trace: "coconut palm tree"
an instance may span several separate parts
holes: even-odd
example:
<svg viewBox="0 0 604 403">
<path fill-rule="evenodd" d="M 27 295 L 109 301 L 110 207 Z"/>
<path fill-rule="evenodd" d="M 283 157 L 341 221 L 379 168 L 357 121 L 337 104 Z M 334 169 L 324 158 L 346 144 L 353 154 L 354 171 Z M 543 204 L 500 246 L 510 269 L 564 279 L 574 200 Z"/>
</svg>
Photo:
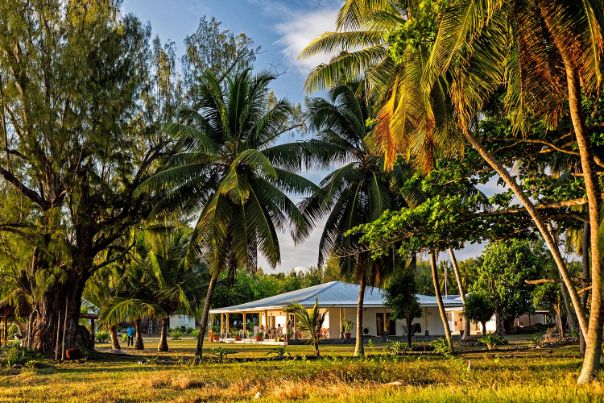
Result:
<svg viewBox="0 0 604 403">
<path fill-rule="evenodd" d="M 300 304 L 293 304 L 287 307 L 286 311 L 294 314 L 295 316 L 297 325 L 300 330 L 308 332 L 310 336 L 310 340 L 313 344 L 315 357 L 319 357 L 320 355 L 319 347 L 321 331 L 327 311 L 320 313 L 318 297 L 315 304 L 310 310 Z"/>
<path fill-rule="evenodd" d="M 360 285 L 357 309 L 355 355 L 363 355 L 363 301 L 367 284 L 377 284 L 393 264 L 393 259 L 372 259 L 369 253 L 355 251 L 358 240 L 356 236 L 346 236 L 346 232 L 359 225 L 375 220 L 387 209 L 394 206 L 388 180 L 382 168 L 383 163 L 381 158 L 371 153 L 367 143 L 369 128 L 365 125 L 368 117 L 367 107 L 355 97 L 354 89 L 347 85 L 340 85 L 330 91 L 330 100 L 315 98 L 308 101 L 308 125 L 310 130 L 316 132 L 316 138 L 305 143 L 313 162 L 321 166 L 326 167 L 334 163 L 344 164 L 325 177 L 316 192 L 301 203 L 302 211 L 316 222 L 327 216 L 319 246 L 319 267 L 331 253 L 340 254 L 340 266 L 344 272 L 353 273 Z"/>
<path fill-rule="evenodd" d="M 211 274 L 200 322 L 201 326 L 195 357 L 201 357 L 213 291 L 220 275 L 226 271 L 231 277 L 238 266 L 255 269 L 257 253 L 262 253 L 273 267 L 281 260 L 277 231 L 291 228 L 295 241 L 308 234 L 310 224 L 285 192 L 308 194 L 317 188 L 312 182 L 291 171 L 300 165 L 300 146 L 296 144 L 276 144 L 282 135 L 299 125 L 291 119 L 294 109 L 286 100 L 275 100 L 270 95 L 268 86 L 274 77 L 268 74 L 253 76 L 248 69 L 226 78 L 222 84 L 213 73 L 208 71 L 198 89 L 197 100 L 192 108 L 181 113 L 181 122 L 168 125 L 167 130 L 181 143 L 182 151 L 170 158 L 169 167 L 144 183 L 138 191 L 150 190 L 160 187 L 169 188 L 169 194 L 161 207 L 171 209 L 178 208 L 200 210 L 192 236 L 190 253 L 199 253 L 208 260 Z"/>
<path fill-rule="evenodd" d="M 507 173 L 482 147 L 470 133 L 469 126 L 486 101 L 505 84 L 505 107 L 515 129 L 522 131 L 531 117 L 541 119 L 555 126 L 567 105 L 579 153 L 588 202 L 588 214 L 590 225 L 591 266 L 592 282 L 591 308 L 588 324 L 579 298 L 559 255 L 554 249 L 554 240 L 528 198 L 519 196 L 518 186 L 510 186 L 524 205 L 552 250 L 577 314 L 582 333 L 586 335 L 587 347 L 579 382 L 589 382 L 595 378 L 600 363 L 602 331 L 603 277 L 598 241 L 600 221 L 601 191 L 595 165 L 603 166 L 601 159 L 594 154 L 587 130 L 581 100 L 583 94 L 590 95 L 600 91 L 602 72 L 601 56 L 604 50 L 604 11 L 600 2 L 588 0 L 579 2 L 567 0 L 545 1 L 476 1 L 463 0 L 453 2 L 441 12 L 437 34 L 423 82 L 424 91 L 428 91 L 436 78 L 448 73 L 452 76 L 451 92 L 465 137 L 507 182 L 511 182 Z"/>
<path fill-rule="evenodd" d="M 204 289 L 201 280 L 201 272 L 208 268 L 201 262 L 188 262 L 184 259 L 189 242 L 189 238 L 185 231 L 172 229 L 169 234 L 162 231 L 158 233 L 144 233 L 145 252 L 141 263 L 148 271 L 145 286 L 150 289 L 154 303 L 161 308 L 163 313 L 160 317 L 161 323 L 158 351 L 168 351 L 168 339 L 169 316 L 176 313 L 185 314 L 192 314 L 200 304 L 197 301 L 197 295 Z"/>
</svg>

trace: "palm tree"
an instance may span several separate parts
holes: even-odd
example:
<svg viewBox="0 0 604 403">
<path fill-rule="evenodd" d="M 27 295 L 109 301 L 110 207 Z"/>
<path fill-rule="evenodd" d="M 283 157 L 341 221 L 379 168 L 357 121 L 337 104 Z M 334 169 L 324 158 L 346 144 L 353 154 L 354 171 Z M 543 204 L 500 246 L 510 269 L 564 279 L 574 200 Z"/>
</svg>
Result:
<svg viewBox="0 0 604 403">
<path fill-rule="evenodd" d="M 104 315 L 110 309 L 113 298 L 117 297 L 120 289 L 121 281 L 123 277 L 123 270 L 120 265 L 114 264 L 101 269 L 92 276 L 87 283 L 83 294 L 83 298 L 95 306 L 100 311 L 100 317 L 105 320 L 100 321 L 100 325 L 108 329 L 111 342 L 112 350 L 121 350 L 117 332 L 117 327 L 120 321 L 109 321 Z"/>
<path fill-rule="evenodd" d="M 145 250 L 145 256 L 141 264 L 148 270 L 146 285 L 151 291 L 153 302 L 160 307 L 163 313 L 161 317 L 160 339 L 158 351 L 168 351 L 168 340 L 169 316 L 176 313 L 190 314 L 196 310 L 196 295 L 203 289 L 200 272 L 205 268 L 201 262 L 187 262 L 184 258 L 190 239 L 184 231 L 176 229 L 167 234 L 163 231 L 156 234 L 147 232 L 144 236 Z"/>
<path fill-rule="evenodd" d="M 318 297 L 314 306 L 309 310 L 300 304 L 292 304 L 286 308 L 287 312 L 292 312 L 295 316 L 297 326 L 303 331 L 309 332 L 310 340 L 313 344 L 315 357 L 319 357 L 320 355 L 319 347 L 321 331 L 327 311 L 321 313 L 319 307 Z"/>
<path fill-rule="evenodd" d="M 393 265 L 393 259 L 372 259 L 369 253 L 355 251 L 358 239 L 356 236 L 346 236 L 346 232 L 359 225 L 375 220 L 387 209 L 393 206 L 393 200 L 390 193 L 388 180 L 382 169 L 382 159 L 369 151 L 367 141 L 369 130 L 365 123 L 368 117 L 367 108 L 355 96 L 353 89 L 347 85 L 341 85 L 330 91 L 330 100 L 319 98 L 311 99 L 308 103 L 308 127 L 316 133 L 316 139 L 310 140 L 305 144 L 314 162 L 325 167 L 333 163 L 346 163 L 322 180 L 320 187 L 314 194 L 303 201 L 301 205 L 302 211 L 315 221 L 327 216 L 319 247 L 319 267 L 331 253 L 344 254 L 339 260 L 343 272 L 353 273 L 360 284 L 357 309 L 355 355 L 363 355 L 363 301 L 367 283 L 374 284 L 379 282 L 381 278 Z"/>
<path fill-rule="evenodd" d="M 231 277 L 238 266 L 255 269 L 257 253 L 262 253 L 273 267 L 280 262 L 280 251 L 277 232 L 291 226 L 293 239 L 298 240 L 309 232 L 310 224 L 285 192 L 308 194 L 317 187 L 312 182 L 291 171 L 300 165 L 300 146 L 296 144 L 276 144 L 281 135 L 298 126 L 297 122 L 291 122 L 293 107 L 285 100 L 273 101 L 267 85 L 275 78 L 267 73 L 254 76 L 247 70 L 226 78 L 226 83 L 221 83 L 213 73 L 208 71 L 199 87 L 194 107 L 181 113 L 182 123 L 167 125 L 167 132 L 174 134 L 182 146 L 182 151 L 170 158 L 169 167 L 144 183 L 138 191 L 150 190 L 161 186 L 171 190 L 161 208 L 201 209 L 193 233 L 189 252 L 202 254 L 209 261 L 211 276 L 200 321 L 201 327 L 195 357 L 201 357 L 213 291 L 220 275 L 226 271 Z"/>
<path fill-rule="evenodd" d="M 567 0 L 545 1 L 491 1 L 477 2 L 465 0 L 451 3 L 440 15 L 439 27 L 424 81 L 424 91 L 429 90 L 435 77 L 450 73 L 453 78 L 451 92 L 465 137 L 506 181 L 523 203 L 550 247 L 573 303 L 582 333 L 586 335 L 587 347 L 579 382 L 589 382 L 595 378 L 600 362 L 602 330 L 602 306 L 603 302 L 601 257 L 598 248 L 598 237 L 600 222 L 601 192 L 595 166 L 603 163 L 594 153 L 587 132 L 581 102 L 582 94 L 592 95 L 600 90 L 602 72 L 601 56 L 604 49 L 604 12 L 600 2 L 588 0 L 578 2 Z M 567 104 L 580 157 L 588 202 L 590 233 L 592 285 L 591 306 L 588 324 L 580 301 L 552 236 L 528 199 L 513 182 L 506 170 L 493 159 L 470 133 L 468 127 L 485 102 L 501 87 L 501 83 L 505 83 L 505 107 L 516 129 L 523 130 L 530 118 L 540 118 L 555 126 Z"/>
</svg>

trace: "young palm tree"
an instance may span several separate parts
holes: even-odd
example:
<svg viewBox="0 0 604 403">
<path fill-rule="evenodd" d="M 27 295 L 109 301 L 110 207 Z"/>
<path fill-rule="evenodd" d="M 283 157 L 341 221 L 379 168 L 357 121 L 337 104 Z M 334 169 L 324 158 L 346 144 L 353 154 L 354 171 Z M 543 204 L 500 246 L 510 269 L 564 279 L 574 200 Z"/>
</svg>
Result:
<svg viewBox="0 0 604 403">
<path fill-rule="evenodd" d="M 501 82 L 505 84 L 505 106 L 515 128 L 522 131 L 531 117 L 543 119 L 554 125 L 568 106 L 581 162 L 587 197 L 590 233 L 592 285 L 591 308 L 588 324 L 578 295 L 559 254 L 554 249 L 554 240 L 528 198 L 521 196 L 517 185 L 508 183 L 525 206 L 551 249 L 574 305 L 582 333 L 586 335 L 587 347 L 579 382 L 589 382 L 595 378 L 600 362 L 602 336 L 604 284 L 598 238 L 600 221 L 601 191 L 595 167 L 603 163 L 594 153 L 587 132 L 581 102 L 582 95 L 600 92 L 602 69 L 601 57 L 604 49 L 604 11 L 600 2 L 588 0 L 579 2 L 567 0 L 545 1 L 491 1 L 477 2 L 464 0 L 451 3 L 441 14 L 438 31 L 424 82 L 425 91 L 430 88 L 435 77 L 448 73 L 453 77 L 452 94 L 465 137 L 507 182 L 512 182 L 504 168 L 493 159 L 470 133 L 468 127 L 485 102 L 501 87 Z"/>
<path fill-rule="evenodd" d="M 316 222 L 326 216 L 327 218 L 320 241 L 319 266 L 323 263 L 330 253 L 345 254 L 339 261 L 343 271 L 354 274 L 360 285 L 357 309 L 355 355 L 363 355 L 363 302 L 367 283 L 374 284 L 392 267 L 393 259 L 385 259 L 373 260 L 369 253 L 355 251 L 358 239 L 354 236 L 346 236 L 346 232 L 359 225 L 375 220 L 387 209 L 393 206 L 393 202 L 388 181 L 382 169 L 382 159 L 369 151 L 367 141 L 369 130 L 365 124 L 368 117 L 366 106 L 355 97 L 353 89 L 345 84 L 333 89 L 330 93 L 331 101 L 320 98 L 311 99 L 308 103 L 308 127 L 316 133 L 316 139 L 308 141 L 305 145 L 311 154 L 314 162 L 326 167 L 333 163 L 345 163 L 341 167 L 335 170 L 322 180 L 320 187 L 314 194 L 303 201 L 301 205 L 302 211 Z"/>
<path fill-rule="evenodd" d="M 198 305 L 196 296 L 203 289 L 200 273 L 205 267 L 199 262 L 190 263 L 184 260 L 189 242 L 189 238 L 186 233 L 181 230 L 176 230 L 168 234 L 163 232 L 156 234 L 145 234 L 144 239 L 145 247 L 144 258 L 141 264 L 148 270 L 147 279 L 145 286 L 150 289 L 154 303 L 158 305 L 164 314 L 160 316 L 161 324 L 158 351 L 168 351 L 168 339 L 169 316 L 176 313 L 189 314 L 195 311 Z"/>
<path fill-rule="evenodd" d="M 204 338 L 213 291 L 219 276 L 225 272 L 232 274 L 237 267 L 256 267 L 256 255 L 261 252 L 274 267 L 281 259 L 277 231 L 292 227 L 292 236 L 297 240 L 309 232 L 309 222 L 284 192 L 308 194 L 317 188 L 312 182 L 292 172 L 292 168 L 300 166 L 300 146 L 296 144 L 276 144 L 282 134 L 297 126 L 291 119 L 293 109 L 286 100 L 272 101 L 267 85 L 275 78 L 268 74 L 253 75 L 247 70 L 226 78 L 226 83 L 221 83 L 212 72 L 207 72 L 198 90 L 196 103 L 193 108 L 182 113 L 182 123 L 169 125 L 167 129 L 182 143 L 182 151 L 171 158 L 169 167 L 143 184 L 139 191 L 161 187 L 170 188 L 170 193 L 162 207 L 169 208 L 201 209 L 192 236 L 191 251 L 203 254 L 210 264 L 211 276 L 200 321 L 201 327 L 195 356 L 201 358 Z"/>
<path fill-rule="evenodd" d="M 314 348 L 314 353 L 316 357 L 320 356 L 319 346 L 321 331 L 327 311 L 321 313 L 319 308 L 318 297 L 315 304 L 310 310 L 299 304 L 292 304 L 286 308 L 287 312 L 294 313 L 297 325 L 302 330 L 310 333 L 310 340 L 313 344 Z"/>
</svg>

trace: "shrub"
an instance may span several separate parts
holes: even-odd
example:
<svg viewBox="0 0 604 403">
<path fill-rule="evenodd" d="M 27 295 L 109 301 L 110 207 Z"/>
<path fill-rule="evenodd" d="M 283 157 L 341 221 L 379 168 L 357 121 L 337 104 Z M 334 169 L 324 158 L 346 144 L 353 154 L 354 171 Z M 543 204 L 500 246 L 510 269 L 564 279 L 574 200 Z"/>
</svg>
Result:
<svg viewBox="0 0 604 403">
<path fill-rule="evenodd" d="M 109 339 L 109 334 L 108 332 L 103 330 L 104 331 L 100 331 L 96 332 L 95 337 L 95 341 L 98 343 L 106 343 Z"/>
<path fill-rule="evenodd" d="M 434 348 L 434 352 L 445 356 L 449 356 L 451 353 L 449 346 L 447 342 L 444 338 L 439 338 L 432 341 L 431 344 Z"/>
<path fill-rule="evenodd" d="M 169 334 L 173 341 L 174 340 L 180 340 L 182 333 L 180 329 L 170 329 L 169 332 Z"/>
<path fill-rule="evenodd" d="M 30 361 L 34 361 L 40 359 L 39 354 L 33 351 L 14 343 L 4 347 L 0 351 L 0 363 L 2 366 L 11 367 L 17 365 L 24 365 Z"/>
<path fill-rule="evenodd" d="M 193 338 L 198 338 L 200 334 L 200 330 L 199 328 L 195 328 L 190 331 L 190 336 L 195 337 Z"/>
<path fill-rule="evenodd" d="M 410 351 L 410 348 L 404 343 L 400 341 L 395 341 L 388 343 L 387 350 L 391 355 L 397 356 L 406 353 Z"/>
<path fill-rule="evenodd" d="M 290 356 L 290 353 L 286 351 L 286 346 L 280 346 L 268 352 L 267 355 L 276 357 L 277 358 L 282 359 Z"/>
<path fill-rule="evenodd" d="M 478 340 L 481 344 L 485 345 L 488 350 L 493 350 L 496 346 L 500 345 L 507 344 L 507 342 L 503 337 L 493 334 L 488 334 L 481 336 Z"/>
</svg>

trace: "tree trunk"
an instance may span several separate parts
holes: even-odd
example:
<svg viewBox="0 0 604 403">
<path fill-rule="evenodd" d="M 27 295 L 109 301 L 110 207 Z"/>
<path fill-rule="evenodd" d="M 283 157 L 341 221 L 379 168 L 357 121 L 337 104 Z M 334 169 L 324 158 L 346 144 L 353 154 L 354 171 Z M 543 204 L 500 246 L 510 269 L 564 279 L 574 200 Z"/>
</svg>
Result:
<svg viewBox="0 0 604 403">
<path fill-rule="evenodd" d="M 75 348 L 85 351 L 93 349 L 92 339 L 87 329 L 79 324 L 81 301 L 85 280 L 74 276 L 69 276 L 64 283 L 56 283 L 49 287 L 38 299 L 34 305 L 34 309 L 37 313 L 32 325 L 31 345 L 33 349 L 46 355 L 52 355 L 55 350 L 55 345 L 58 320 L 61 316 L 61 326 L 66 323 L 64 340 L 66 349 Z M 67 318 L 63 322 L 67 303 Z M 59 335 L 62 339 L 63 331 Z"/>
<path fill-rule="evenodd" d="M 219 274 L 218 272 L 212 274 L 208 287 L 202 315 L 200 322 L 200 332 L 198 337 L 196 351 L 195 356 L 195 360 L 198 361 L 202 357 L 203 349 L 203 344 L 205 336 L 208 320 L 212 297 Z"/>
<path fill-rule="evenodd" d="M 135 322 L 135 344 L 134 346 L 135 350 L 144 350 L 144 344 L 142 335 L 141 324 L 141 319 L 136 319 Z"/>
<path fill-rule="evenodd" d="M 162 318 L 161 322 L 160 339 L 158 349 L 159 352 L 167 352 L 168 350 L 168 341 L 167 341 L 169 325 L 169 317 L 164 317 L 166 318 Z"/>
<path fill-rule="evenodd" d="M 539 2 L 540 12 L 556 46 L 561 56 L 565 69 L 567 83 L 569 111 L 578 148 L 588 202 L 588 212 L 590 227 L 591 270 L 592 283 L 590 311 L 588 330 L 582 325 L 582 330 L 585 336 L 586 346 L 582 369 L 577 383 L 588 383 L 595 379 L 599 370 L 602 346 L 604 281 L 602 283 L 601 260 L 599 245 L 599 234 L 601 195 L 598 177 L 596 171 L 593 151 L 585 125 L 581 102 L 582 91 L 580 78 L 576 65 L 576 57 L 571 55 L 566 39 L 556 35 L 556 21 L 555 11 L 545 3 Z"/>
<path fill-rule="evenodd" d="M 454 351 L 449 324 L 447 318 L 445 309 L 443 304 L 442 297 L 439 285 L 437 268 L 436 253 L 435 251 L 430 251 L 430 263 L 435 294 L 440 315 L 445 333 L 446 338 L 450 351 L 452 352 Z"/>
<path fill-rule="evenodd" d="M 600 366 L 600 360 L 602 352 L 603 310 L 604 282 L 602 282 L 602 265 L 599 244 L 599 237 L 601 194 L 597 175 L 594 164 L 593 151 L 584 124 L 581 102 L 580 80 L 577 72 L 564 56 L 567 79 L 569 104 L 569 108 L 580 156 L 588 203 L 588 211 L 590 227 L 591 275 L 592 282 L 589 327 L 586 338 L 586 349 L 582 369 L 578 380 L 579 384 L 593 381 L 596 377 Z"/>
<path fill-rule="evenodd" d="M 359 290 L 357 307 L 356 322 L 356 335 L 354 355 L 360 357 L 364 356 L 363 332 L 363 314 L 364 296 L 366 285 L 366 274 L 363 269 L 361 271 L 359 281 Z"/>
<path fill-rule="evenodd" d="M 567 317 L 566 315 L 569 330 L 573 333 L 577 331 L 576 316 L 573 309 L 570 303 L 569 298 L 568 291 L 564 283 L 560 283 L 561 291 L 564 308 L 567 314 Z"/>
<path fill-rule="evenodd" d="M 451 260 L 459 292 L 463 307 L 465 310 L 465 289 L 462 282 L 461 275 L 456 257 L 453 250 L 450 247 L 448 250 Z M 463 340 L 467 339 L 470 335 L 470 322 L 464 315 L 464 323 L 463 334 L 461 338 Z"/>
<path fill-rule="evenodd" d="M 114 325 L 110 327 L 109 332 L 110 337 L 111 341 L 112 350 L 116 351 L 121 350 L 121 345 L 120 347 L 117 331 L 117 326 Z"/>
<path fill-rule="evenodd" d="M 481 322 L 482 328 L 482 334 L 485 335 L 487 334 L 486 326 L 486 322 L 484 321 Z"/>
<path fill-rule="evenodd" d="M 406 318 L 407 328 L 407 342 L 409 347 L 413 346 L 412 345 L 412 327 L 413 317 L 408 317 Z"/>
<path fill-rule="evenodd" d="M 590 227 L 589 223 L 585 223 L 583 228 L 582 245 L 582 287 L 584 291 L 581 295 L 581 303 L 584 308 L 586 308 L 587 303 L 589 295 L 590 295 L 586 288 L 589 287 L 591 279 L 590 272 L 590 258 L 589 254 L 590 232 Z M 585 338 L 583 334 L 579 331 L 580 345 L 580 351 L 583 357 L 584 356 L 586 347 Z"/>
<path fill-rule="evenodd" d="M 499 308 L 495 310 L 496 325 L 495 334 L 502 336 L 505 334 L 505 329 L 503 316 L 500 309 Z"/>
<path fill-rule="evenodd" d="M 499 163 L 468 130 L 463 130 L 464 137 L 489 165 L 504 181 L 512 190 L 529 214 L 546 243 L 553 257 L 560 274 L 569 292 L 578 320 L 581 332 L 587 335 L 588 325 L 587 320 L 576 289 L 573 284 L 572 279 L 567 269 L 566 264 L 561 254 L 559 249 L 541 216 L 533 204 L 513 177 L 509 173 L 504 166 Z"/>
</svg>

